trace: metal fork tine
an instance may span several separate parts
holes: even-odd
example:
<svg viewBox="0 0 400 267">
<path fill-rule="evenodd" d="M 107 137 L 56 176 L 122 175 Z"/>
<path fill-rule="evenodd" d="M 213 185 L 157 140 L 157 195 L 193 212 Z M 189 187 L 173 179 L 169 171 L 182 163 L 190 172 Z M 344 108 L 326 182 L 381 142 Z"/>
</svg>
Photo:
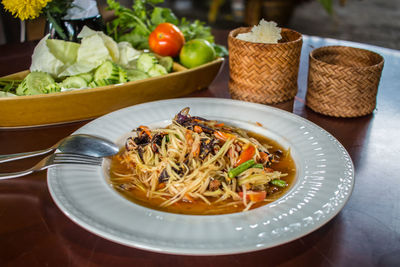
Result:
<svg viewBox="0 0 400 267">
<path fill-rule="evenodd" d="M 102 159 L 101 157 L 97 157 L 85 155 L 72 153 L 56 153 L 54 154 L 58 157 L 70 157 L 74 158 L 91 159 Z"/>
<path fill-rule="evenodd" d="M 99 161 L 87 160 L 83 161 L 85 160 L 66 159 L 62 159 L 64 160 L 54 160 L 53 163 L 58 165 L 61 164 L 77 164 L 94 165 L 101 165 L 101 162 Z"/>
<path fill-rule="evenodd" d="M 84 164 L 101 165 L 102 161 L 102 158 L 98 158 L 89 156 L 75 154 L 65 153 L 57 153 L 55 154 L 54 155 L 53 162 L 56 164 L 64 164 L 62 163 L 68 164 L 75 163 L 80 164 Z"/>
<path fill-rule="evenodd" d="M 98 158 L 94 157 L 68 153 L 56 153 L 46 157 L 43 159 L 33 167 L 23 171 L 10 173 L 0 173 L 0 180 L 5 179 L 14 178 L 29 174 L 34 172 L 43 170 L 55 165 L 66 164 L 77 164 L 84 165 L 101 166 L 102 162 L 102 158 Z"/>
<path fill-rule="evenodd" d="M 68 160 L 69 159 L 86 160 L 90 160 L 101 161 L 102 159 L 103 158 L 99 158 L 90 156 L 76 154 L 64 153 L 56 153 L 55 155 L 55 159 L 64 159 Z"/>
</svg>

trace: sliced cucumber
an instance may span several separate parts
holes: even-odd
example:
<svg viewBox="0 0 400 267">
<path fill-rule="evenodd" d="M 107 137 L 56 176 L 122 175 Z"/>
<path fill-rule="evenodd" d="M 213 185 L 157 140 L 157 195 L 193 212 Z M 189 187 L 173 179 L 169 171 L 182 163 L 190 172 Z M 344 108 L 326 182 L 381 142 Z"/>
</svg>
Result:
<svg viewBox="0 0 400 267">
<path fill-rule="evenodd" d="M 54 79 L 47 73 L 43 72 L 30 72 L 24 79 L 17 88 L 16 90 L 16 94 L 19 95 L 33 95 L 42 94 L 46 92 L 42 89 L 44 89 L 47 85 L 55 83 Z"/>
<path fill-rule="evenodd" d="M 139 70 L 147 73 L 158 61 L 156 57 L 152 54 L 148 53 L 144 53 L 140 55 L 137 61 L 137 69 Z"/>
<path fill-rule="evenodd" d="M 167 70 L 161 65 L 159 64 L 155 64 L 154 66 L 150 68 L 148 72 L 149 76 L 153 77 L 163 75 L 168 74 Z"/>
<path fill-rule="evenodd" d="M 127 71 L 121 67 L 119 67 L 119 83 L 123 83 L 128 81 L 127 76 Z"/>
<path fill-rule="evenodd" d="M 117 65 L 110 61 L 106 61 L 97 68 L 94 74 L 94 81 L 98 81 L 106 79 L 111 84 L 120 82 L 119 81 L 120 77 L 119 72 L 119 68 Z"/>
<path fill-rule="evenodd" d="M 27 94 L 28 88 L 26 83 L 26 79 L 24 79 L 19 85 L 16 89 L 16 94 L 20 96 L 25 95 Z"/>
<path fill-rule="evenodd" d="M 60 92 L 61 90 L 61 85 L 58 83 L 52 83 L 54 84 L 50 84 L 43 88 L 43 92 L 47 94 L 52 93 Z"/>
<path fill-rule="evenodd" d="M 88 87 L 93 88 L 98 87 L 105 86 L 113 84 L 114 83 L 111 83 L 109 79 L 103 79 L 99 80 L 95 80 L 89 83 L 88 86 Z"/>
<path fill-rule="evenodd" d="M 82 78 L 88 83 L 90 83 L 93 79 L 94 78 L 92 73 L 81 73 L 83 74 L 75 75 Z"/>
<path fill-rule="evenodd" d="M 128 81 L 133 81 L 140 80 L 144 79 L 149 78 L 149 75 L 142 71 L 138 70 L 127 70 L 127 77 Z"/>
<path fill-rule="evenodd" d="M 77 76 L 70 76 L 72 77 L 68 77 L 62 81 L 61 86 L 65 88 L 78 88 L 76 89 L 87 87 L 88 85 L 84 78 Z"/>
<path fill-rule="evenodd" d="M 161 57 L 159 60 L 159 64 L 163 66 L 166 69 L 168 73 L 172 71 L 173 65 L 173 61 L 172 57 L 166 56 L 168 57 Z"/>
</svg>

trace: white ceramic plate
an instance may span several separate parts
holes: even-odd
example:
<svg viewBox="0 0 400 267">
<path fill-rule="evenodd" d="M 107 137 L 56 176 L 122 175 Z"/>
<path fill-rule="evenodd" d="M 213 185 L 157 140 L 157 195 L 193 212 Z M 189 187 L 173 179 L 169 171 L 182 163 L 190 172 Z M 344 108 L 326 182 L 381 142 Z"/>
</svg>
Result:
<svg viewBox="0 0 400 267">
<path fill-rule="evenodd" d="M 195 255 L 215 255 L 248 252 L 276 246 L 299 238 L 319 228 L 333 218 L 344 206 L 351 194 L 354 183 L 354 169 L 350 157 L 344 148 L 333 136 L 314 124 L 294 114 L 263 105 L 225 99 L 197 98 L 183 98 L 146 103 L 122 109 L 99 118 L 79 129 L 76 133 L 95 134 L 119 143 L 123 135 L 140 125 L 153 125 L 164 124 L 183 108 L 189 106 L 192 115 L 224 121 L 259 133 L 273 138 L 286 147 L 290 147 L 297 169 L 297 176 L 295 184 L 282 198 L 270 204 L 250 211 L 225 215 L 204 216 L 171 214 L 150 209 L 134 204 L 121 196 L 108 185 L 106 179 L 106 167 L 67 165 L 58 166 L 48 171 L 48 184 L 51 195 L 58 206 L 70 219 L 89 231 L 109 240 L 125 245 L 156 252 Z M 264 127 L 257 126 L 254 122 L 260 122 Z"/>
</svg>

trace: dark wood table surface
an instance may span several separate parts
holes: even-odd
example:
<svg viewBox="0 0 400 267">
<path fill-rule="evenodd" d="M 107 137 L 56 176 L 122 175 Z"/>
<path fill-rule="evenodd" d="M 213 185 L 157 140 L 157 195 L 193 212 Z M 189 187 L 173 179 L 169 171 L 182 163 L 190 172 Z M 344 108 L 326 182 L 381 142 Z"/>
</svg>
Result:
<svg viewBox="0 0 400 267">
<path fill-rule="evenodd" d="M 319 229 L 297 240 L 272 248 L 250 253 L 221 256 L 187 256 L 160 254 L 141 250 L 117 244 L 97 236 L 80 227 L 63 214 L 53 201 L 47 188 L 45 171 L 20 178 L 0 181 L 0 266 L 195 266 L 386 266 L 400 266 L 400 112 L 400 70 L 400 51 L 386 49 L 358 44 L 308 37 L 304 41 L 299 80 L 299 91 L 294 102 L 277 105 L 319 125 L 338 139 L 348 151 L 354 163 L 355 169 L 355 185 L 351 198 L 341 212 L 328 223 Z M 348 119 L 332 118 L 315 113 L 305 106 L 304 102 L 306 90 L 307 68 L 307 53 L 313 47 L 331 44 L 359 45 L 382 54 L 386 60 L 378 94 L 376 110 L 371 115 Z M 6 154 L 43 149 L 48 147 L 70 134 L 88 122 L 84 121 L 51 126 L 20 129 L 0 129 L 0 154 Z M 0 76 L 26 69 L 30 66 L 30 59 L 35 43 L 0 45 Z M 208 88 L 192 94 L 196 97 L 206 96 L 210 97 L 229 98 L 228 84 L 229 74 L 228 62 L 226 62 L 220 74 Z M 39 157 L 1 164 L 0 173 L 22 170 L 32 166 L 39 160 Z M 215 31 L 217 43 L 226 44 L 227 31 Z"/>
</svg>

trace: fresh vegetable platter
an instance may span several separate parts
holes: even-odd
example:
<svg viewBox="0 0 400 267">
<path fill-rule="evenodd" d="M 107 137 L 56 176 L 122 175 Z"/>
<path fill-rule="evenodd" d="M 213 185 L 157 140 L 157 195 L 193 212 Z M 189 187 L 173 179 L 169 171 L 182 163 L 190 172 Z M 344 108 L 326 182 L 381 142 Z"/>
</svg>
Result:
<svg viewBox="0 0 400 267">
<path fill-rule="evenodd" d="M 20 127 L 52 124 L 90 119 L 97 117 L 118 109 L 145 102 L 156 100 L 172 98 L 183 96 L 200 89 L 205 88 L 212 82 L 218 73 L 224 61 L 224 58 L 218 58 L 213 61 L 192 69 L 187 69 L 175 62 L 173 67 L 174 71 L 168 74 L 131 82 L 88 89 L 60 92 L 59 93 L 25 96 L 0 98 L 0 127 Z M 30 71 L 24 71 L 4 77 L 10 79 L 23 79 Z"/>
<path fill-rule="evenodd" d="M 199 21 L 190 22 L 183 18 L 178 20 L 170 9 L 157 6 L 163 0 L 138 0 L 133 2 L 132 8 L 124 7 L 114 0 L 108 0 L 108 9 L 114 12 L 115 18 L 107 23 L 107 31 L 96 31 L 84 26 L 78 36 L 79 42 L 51 39 L 48 34 L 37 44 L 32 55 L 32 62 L 29 70 L 0 78 L 0 127 L 19 127 L 60 123 L 93 118 L 123 107 L 149 101 L 182 96 L 194 91 L 208 86 L 218 73 L 227 52 L 225 47 L 215 44 L 210 28 Z"/>
</svg>

